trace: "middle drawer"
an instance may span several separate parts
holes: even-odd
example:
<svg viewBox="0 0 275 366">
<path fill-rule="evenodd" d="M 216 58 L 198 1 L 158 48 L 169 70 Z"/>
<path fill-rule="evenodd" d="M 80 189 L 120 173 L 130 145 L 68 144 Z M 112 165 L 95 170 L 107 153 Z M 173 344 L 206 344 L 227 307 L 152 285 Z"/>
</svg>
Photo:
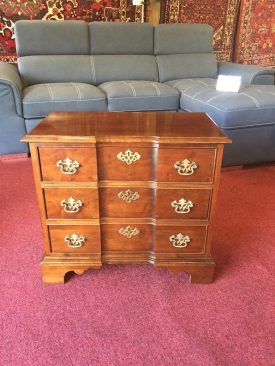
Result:
<svg viewBox="0 0 275 366">
<path fill-rule="evenodd" d="M 86 219 L 99 218 L 98 192 L 97 188 L 45 188 L 44 191 L 47 215 L 47 218 L 52 219 Z"/>
</svg>

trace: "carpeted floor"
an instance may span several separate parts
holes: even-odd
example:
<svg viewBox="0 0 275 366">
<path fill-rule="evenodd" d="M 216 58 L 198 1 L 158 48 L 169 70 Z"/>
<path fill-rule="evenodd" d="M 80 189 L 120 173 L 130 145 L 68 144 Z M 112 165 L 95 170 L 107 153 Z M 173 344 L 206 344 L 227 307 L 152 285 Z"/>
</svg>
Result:
<svg viewBox="0 0 275 366">
<path fill-rule="evenodd" d="M 25 158 L 0 161 L 0 226 L 1 232 L 0 257 L 0 366 L 82 366 L 86 365 L 129 366 L 165 365 L 200 366 L 275 366 L 274 337 L 274 303 L 275 185 L 275 165 L 270 165 L 222 172 L 212 254 L 217 263 L 216 279 L 212 285 L 190 285 L 186 274 L 178 276 L 163 270 L 156 270 L 151 265 L 133 266 L 105 266 L 101 271 L 88 271 L 84 275 L 72 277 L 66 285 L 42 285 L 38 264 L 42 255 L 42 242 L 30 160 Z"/>
</svg>

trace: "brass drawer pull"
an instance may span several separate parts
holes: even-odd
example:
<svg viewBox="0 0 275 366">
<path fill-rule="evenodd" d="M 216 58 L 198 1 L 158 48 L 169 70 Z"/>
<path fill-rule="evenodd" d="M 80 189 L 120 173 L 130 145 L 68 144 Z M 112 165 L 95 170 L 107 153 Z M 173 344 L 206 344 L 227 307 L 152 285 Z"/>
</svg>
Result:
<svg viewBox="0 0 275 366">
<path fill-rule="evenodd" d="M 125 164 L 129 165 L 136 161 L 140 160 L 141 156 L 138 152 L 134 152 L 134 153 L 130 150 L 129 149 L 124 152 L 125 153 L 120 152 L 117 156 L 117 159 L 121 161 L 127 163 Z"/>
<path fill-rule="evenodd" d="M 137 236 L 140 232 L 140 230 L 136 228 L 132 228 L 131 226 L 127 226 L 126 228 L 120 228 L 119 230 L 119 234 L 123 235 L 124 236 L 125 236 L 130 239 L 131 238 L 134 236 Z"/>
<path fill-rule="evenodd" d="M 187 201 L 183 198 L 182 198 L 178 201 L 174 200 L 171 204 L 172 207 L 175 208 L 175 212 L 181 214 L 185 214 L 190 212 L 192 207 L 194 207 L 194 205 L 192 201 Z"/>
<path fill-rule="evenodd" d="M 140 194 L 138 192 L 134 192 L 129 189 L 128 190 L 119 192 L 118 195 L 119 198 L 123 200 L 127 203 L 131 203 L 131 202 L 139 199 L 140 198 Z"/>
<path fill-rule="evenodd" d="M 192 175 L 197 167 L 198 167 L 196 163 L 195 162 L 191 162 L 187 159 L 183 159 L 185 160 L 175 162 L 174 166 L 177 170 L 179 175 L 188 176 L 188 175 Z"/>
<path fill-rule="evenodd" d="M 170 236 L 169 239 L 171 243 L 172 243 L 174 247 L 179 248 L 183 248 L 187 247 L 187 246 L 191 241 L 190 237 L 187 235 L 186 235 L 179 233 L 180 234 Z"/>
<path fill-rule="evenodd" d="M 76 174 L 80 165 L 78 161 L 73 161 L 68 157 L 63 160 L 59 160 L 56 164 L 62 174 L 66 174 L 71 175 Z"/>
<path fill-rule="evenodd" d="M 67 243 L 69 248 L 78 248 L 83 246 L 86 240 L 86 239 L 83 235 L 79 235 L 75 233 L 68 235 L 64 238 L 65 243 Z"/>
<path fill-rule="evenodd" d="M 64 212 L 71 213 L 75 213 L 79 212 L 80 208 L 83 206 L 83 202 L 80 200 L 76 200 L 72 197 L 68 198 L 70 199 L 65 199 L 60 202 L 60 205 L 64 208 Z"/>
</svg>

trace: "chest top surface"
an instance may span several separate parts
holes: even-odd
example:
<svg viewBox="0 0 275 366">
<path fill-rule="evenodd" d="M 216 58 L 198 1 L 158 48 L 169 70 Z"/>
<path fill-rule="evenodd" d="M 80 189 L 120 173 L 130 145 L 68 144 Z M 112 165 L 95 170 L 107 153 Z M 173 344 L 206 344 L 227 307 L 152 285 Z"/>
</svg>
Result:
<svg viewBox="0 0 275 366">
<path fill-rule="evenodd" d="M 27 142 L 53 142 L 62 143 L 66 142 L 71 143 L 75 142 L 80 143 L 110 142 L 111 143 L 127 141 L 140 142 L 156 142 L 173 144 L 184 143 L 230 143 L 230 140 L 205 113 L 187 113 L 165 112 L 53 112 L 46 118 L 26 136 L 21 140 Z"/>
</svg>

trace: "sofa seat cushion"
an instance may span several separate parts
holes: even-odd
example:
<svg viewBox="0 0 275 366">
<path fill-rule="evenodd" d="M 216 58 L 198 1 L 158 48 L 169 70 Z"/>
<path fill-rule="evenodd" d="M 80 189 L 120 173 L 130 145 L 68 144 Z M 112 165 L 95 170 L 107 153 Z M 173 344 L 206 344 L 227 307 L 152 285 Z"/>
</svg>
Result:
<svg viewBox="0 0 275 366">
<path fill-rule="evenodd" d="M 107 111 L 107 102 L 105 94 L 98 88 L 92 85 L 81 83 L 48 83 L 46 84 L 39 84 L 30 86 L 24 89 L 23 94 L 23 112 L 25 118 L 42 118 L 46 116 L 51 112 L 56 111 Z"/>
<path fill-rule="evenodd" d="M 216 91 L 216 79 L 200 78 L 202 79 L 186 79 L 170 81 L 167 84 L 176 88 L 180 91 L 181 95 L 180 102 L 180 109 L 191 112 L 206 112 L 222 129 L 230 129 L 262 125 L 271 125 L 275 123 L 275 87 L 271 85 L 251 85 L 241 87 L 240 92 L 224 92 Z"/>
<path fill-rule="evenodd" d="M 171 111 L 179 109 L 179 91 L 171 86 L 156 82 L 148 81 L 127 81 L 121 81 L 107 82 L 98 86 L 107 94 L 108 104 L 108 111 L 156 111 L 169 110 Z"/>
</svg>

